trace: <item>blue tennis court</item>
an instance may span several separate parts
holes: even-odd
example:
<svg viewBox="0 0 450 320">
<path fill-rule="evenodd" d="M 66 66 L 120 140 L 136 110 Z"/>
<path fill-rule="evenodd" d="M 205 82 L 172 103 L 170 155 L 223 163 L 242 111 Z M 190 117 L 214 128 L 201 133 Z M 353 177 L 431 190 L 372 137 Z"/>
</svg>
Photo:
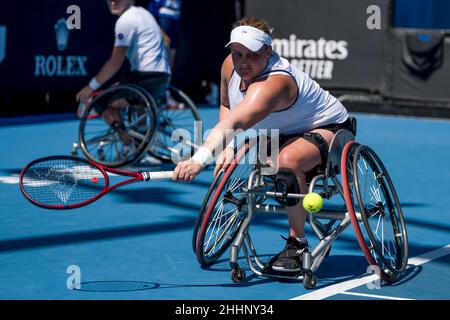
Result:
<svg viewBox="0 0 450 320">
<path fill-rule="evenodd" d="M 170 181 L 145 182 L 117 189 L 90 205 L 75 210 L 55 211 L 35 207 L 22 196 L 18 184 L 19 171 L 31 160 L 48 155 L 69 154 L 78 129 L 78 122 L 74 116 L 48 121 L 37 118 L 3 120 L 0 129 L 0 145 L 2 152 L 0 167 L 0 208 L 2 219 L 0 226 L 0 299 L 114 299 L 181 300 L 334 299 L 450 299 L 450 208 L 450 170 L 448 164 L 450 157 L 450 121 L 360 114 L 352 114 L 358 118 L 358 141 L 372 147 L 380 156 L 387 167 L 396 186 L 405 215 L 409 239 L 410 261 L 405 277 L 395 285 L 378 287 L 375 280 L 367 272 L 367 263 L 350 227 L 334 242 L 331 253 L 318 270 L 318 286 L 313 290 L 306 290 L 300 282 L 258 278 L 247 270 L 247 282 L 238 285 L 231 281 L 228 251 L 216 264 L 207 269 L 200 268 L 193 252 L 191 242 L 194 223 L 204 196 L 212 179 L 212 170 L 206 170 L 192 183 L 177 183 Z M 256 217 L 251 228 L 252 237 L 259 254 L 268 259 L 284 246 L 284 240 L 279 236 L 287 233 L 287 219 L 283 216 L 260 215 Z M 218 108 L 201 106 L 199 110 L 206 130 L 214 125 L 218 115 Z M 172 167 L 146 164 L 133 169 L 154 170 L 168 169 Z M 70 285 L 79 282 L 84 284 L 79 291 L 70 289 Z M 313 245 L 316 238 L 308 226 L 307 233 Z"/>
</svg>

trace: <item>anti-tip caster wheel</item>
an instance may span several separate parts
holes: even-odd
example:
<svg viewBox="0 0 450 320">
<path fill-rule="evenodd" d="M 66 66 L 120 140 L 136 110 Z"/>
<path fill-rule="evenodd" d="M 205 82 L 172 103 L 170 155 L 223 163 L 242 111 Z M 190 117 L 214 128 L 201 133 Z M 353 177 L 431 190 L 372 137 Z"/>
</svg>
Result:
<svg viewBox="0 0 450 320">
<path fill-rule="evenodd" d="M 241 268 L 238 266 L 234 266 L 231 271 L 231 278 L 234 283 L 241 283 L 245 281 L 246 277 L 245 271 Z"/>
<path fill-rule="evenodd" d="M 303 280 L 303 284 L 306 289 L 312 289 L 316 286 L 317 282 L 317 278 L 312 271 L 307 271 L 304 275 Z"/>
</svg>

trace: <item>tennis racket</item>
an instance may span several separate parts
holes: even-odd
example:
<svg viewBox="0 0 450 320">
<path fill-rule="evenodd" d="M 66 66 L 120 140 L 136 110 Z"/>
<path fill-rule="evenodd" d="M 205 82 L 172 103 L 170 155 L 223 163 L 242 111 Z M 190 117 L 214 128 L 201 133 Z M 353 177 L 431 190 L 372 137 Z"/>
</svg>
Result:
<svg viewBox="0 0 450 320">
<path fill-rule="evenodd" d="M 28 164 L 22 171 L 20 175 L 20 188 L 25 197 L 33 204 L 44 208 L 53 209 L 71 209 L 80 207 L 91 203 L 97 200 L 107 193 L 121 186 L 127 185 L 136 182 L 154 180 L 171 179 L 173 171 L 147 172 L 129 172 L 110 168 L 102 166 L 96 163 L 79 157 L 69 156 L 52 156 L 37 159 Z M 108 172 L 114 174 L 122 176 L 131 177 L 130 179 L 121 181 L 111 186 Z"/>
</svg>

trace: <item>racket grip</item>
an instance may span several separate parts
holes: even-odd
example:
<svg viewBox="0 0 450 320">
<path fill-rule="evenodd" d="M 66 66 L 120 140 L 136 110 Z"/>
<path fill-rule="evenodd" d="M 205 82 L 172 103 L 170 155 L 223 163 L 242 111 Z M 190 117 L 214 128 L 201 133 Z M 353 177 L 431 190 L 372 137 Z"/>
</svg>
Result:
<svg viewBox="0 0 450 320">
<path fill-rule="evenodd" d="M 172 175 L 173 171 L 161 171 L 157 172 L 143 172 L 142 174 L 144 178 L 145 181 L 152 180 L 167 180 L 172 179 Z"/>
</svg>

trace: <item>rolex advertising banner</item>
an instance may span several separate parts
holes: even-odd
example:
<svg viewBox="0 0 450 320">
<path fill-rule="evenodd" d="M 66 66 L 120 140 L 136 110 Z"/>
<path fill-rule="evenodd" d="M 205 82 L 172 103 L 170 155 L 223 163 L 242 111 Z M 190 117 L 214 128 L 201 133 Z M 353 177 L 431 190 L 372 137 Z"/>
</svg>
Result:
<svg viewBox="0 0 450 320">
<path fill-rule="evenodd" d="M 382 85 L 385 44 L 386 35 L 389 27 L 389 20 L 391 1 L 383 0 L 246 0 L 245 15 L 265 18 L 273 28 L 273 49 L 304 71 L 326 88 L 359 89 L 374 91 L 378 91 Z"/>
<path fill-rule="evenodd" d="M 109 57 L 114 39 L 114 18 L 109 12 L 105 1 L 74 0 L 44 0 L 36 1 L 27 0 L 23 1 L 8 1 L 2 4 L 0 16 L 0 115 L 27 114 L 33 113 L 75 111 L 75 93 L 80 89 L 98 72 L 103 62 Z"/>
</svg>

